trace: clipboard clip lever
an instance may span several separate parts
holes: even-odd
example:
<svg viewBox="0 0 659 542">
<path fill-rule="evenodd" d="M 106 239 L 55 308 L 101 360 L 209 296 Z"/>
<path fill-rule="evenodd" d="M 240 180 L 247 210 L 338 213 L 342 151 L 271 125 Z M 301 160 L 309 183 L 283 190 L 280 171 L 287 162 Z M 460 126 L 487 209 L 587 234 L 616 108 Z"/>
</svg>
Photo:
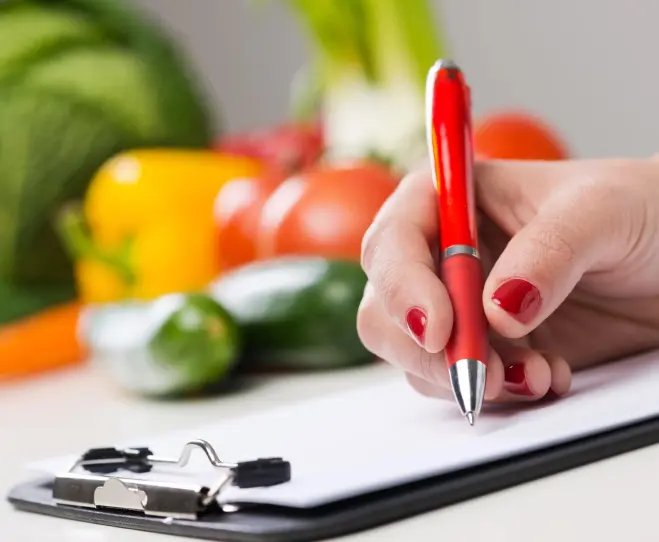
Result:
<svg viewBox="0 0 659 542">
<path fill-rule="evenodd" d="M 84 453 L 68 471 L 57 476 L 53 485 L 53 499 L 57 505 L 105 509 L 116 509 L 141 513 L 146 515 L 177 519 L 194 519 L 218 504 L 217 500 L 223 490 L 231 486 L 242 488 L 266 487 L 288 482 L 291 477 L 291 467 L 289 462 L 277 457 L 265 458 L 235 463 L 223 462 L 210 443 L 200 438 L 185 444 L 179 457 L 171 458 L 154 455 L 149 448 L 95 448 Z M 163 465 L 181 468 L 187 465 L 194 449 L 203 451 L 210 464 L 221 472 L 215 484 L 206 485 L 195 482 L 171 482 L 147 480 L 118 476 L 116 472 L 148 473 L 156 466 Z M 85 472 L 73 472 L 81 467 Z"/>
</svg>

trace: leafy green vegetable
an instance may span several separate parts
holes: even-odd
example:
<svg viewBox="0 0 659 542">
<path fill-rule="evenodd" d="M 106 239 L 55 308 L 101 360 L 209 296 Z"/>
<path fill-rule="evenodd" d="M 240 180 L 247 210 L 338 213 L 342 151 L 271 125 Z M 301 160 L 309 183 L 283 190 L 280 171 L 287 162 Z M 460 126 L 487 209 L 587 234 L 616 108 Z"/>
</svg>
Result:
<svg viewBox="0 0 659 542">
<path fill-rule="evenodd" d="M 121 149 L 124 144 L 138 141 L 98 115 L 93 108 L 63 95 L 32 89 L 22 89 L 18 86 L 3 88 L 0 84 L 0 280 L 23 285 L 38 286 L 69 283 L 70 262 L 61 247 L 52 224 L 58 210 L 63 203 L 80 197 L 99 163 Z"/>
<path fill-rule="evenodd" d="M 124 150 L 139 147 L 208 147 L 212 142 L 211 114 L 193 74 L 169 37 L 132 7 L 128 0 L 6 0 L 0 4 L 0 306 L 12 308 L 0 312 L 0 323 L 28 314 L 36 307 L 55 299 L 44 294 L 42 303 L 23 303 L 24 291 L 36 292 L 29 299 L 38 300 L 42 291 L 73 292 L 72 266 L 54 230 L 54 218 L 63 204 L 81 198 L 95 171 L 110 157 Z"/>
<path fill-rule="evenodd" d="M 19 288 L 6 283 L 0 282 L 0 315 L 0 322 L 9 322 L 20 318 L 26 315 L 38 312 L 52 305 L 63 303 L 71 299 L 75 293 L 73 287 L 61 287 Z"/>
</svg>

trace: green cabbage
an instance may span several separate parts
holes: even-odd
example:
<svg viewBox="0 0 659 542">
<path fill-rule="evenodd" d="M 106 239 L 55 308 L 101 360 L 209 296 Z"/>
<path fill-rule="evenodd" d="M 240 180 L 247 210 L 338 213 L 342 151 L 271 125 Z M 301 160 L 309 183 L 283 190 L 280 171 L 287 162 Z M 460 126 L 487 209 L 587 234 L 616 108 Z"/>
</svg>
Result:
<svg viewBox="0 0 659 542">
<path fill-rule="evenodd" d="M 0 3 L 0 324 L 75 295 L 71 264 L 55 232 L 54 217 L 65 203 L 83 197 L 86 187 L 99 166 L 113 155 L 126 149 L 151 146 L 186 147 L 210 147 L 213 137 L 210 112 L 194 76 L 170 38 L 124 0 L 6 0 Z"/>
</svg>

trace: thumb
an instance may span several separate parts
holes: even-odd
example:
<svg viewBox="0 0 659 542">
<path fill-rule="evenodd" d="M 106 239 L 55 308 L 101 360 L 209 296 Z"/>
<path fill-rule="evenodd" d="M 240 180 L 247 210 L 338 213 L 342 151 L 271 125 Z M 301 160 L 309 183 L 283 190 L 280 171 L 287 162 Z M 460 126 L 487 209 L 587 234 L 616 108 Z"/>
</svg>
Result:
<svg viewBox="0 0 659 542">
<path fill-rule="evenodd" d="M 539 213 L 512 238 L 494 265 L 486 281 L 484 291 L 484 306 L 488 320 L 494 331 L 507 338 L 519 338 L 529 333 L 553 313 L 602 254 L 608 239 L 602 223 L 602 214 L 592 209 L 597 207 L 576 203 L 576 198 L 563 198 L 542 207 Z M 606 221 L 612 221 L 605 214 Z"/>
</svg>

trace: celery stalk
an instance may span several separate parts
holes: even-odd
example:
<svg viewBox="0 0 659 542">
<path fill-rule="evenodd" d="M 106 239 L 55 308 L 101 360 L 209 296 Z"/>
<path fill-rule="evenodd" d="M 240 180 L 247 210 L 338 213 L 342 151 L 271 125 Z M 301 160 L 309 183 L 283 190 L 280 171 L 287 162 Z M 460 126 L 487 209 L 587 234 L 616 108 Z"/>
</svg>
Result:
<svg viewBox="0 0 659 542">
<path fill-rule="evenodd" d="M 309 36 L 313 52 L 313 72 L 321 79 L 315 83 L 320 90 L 320 106 L 326 141 L 331 158 L 340 159 L 377 155 L 385 157 L 399 167 L 408 168 L 425 155 L 424 96 L 426 73 L 434 62 L 445 55 L 445 48 L 435 24 L 435 15 L 426 0 L 285 0 Z"/>
</svg>

